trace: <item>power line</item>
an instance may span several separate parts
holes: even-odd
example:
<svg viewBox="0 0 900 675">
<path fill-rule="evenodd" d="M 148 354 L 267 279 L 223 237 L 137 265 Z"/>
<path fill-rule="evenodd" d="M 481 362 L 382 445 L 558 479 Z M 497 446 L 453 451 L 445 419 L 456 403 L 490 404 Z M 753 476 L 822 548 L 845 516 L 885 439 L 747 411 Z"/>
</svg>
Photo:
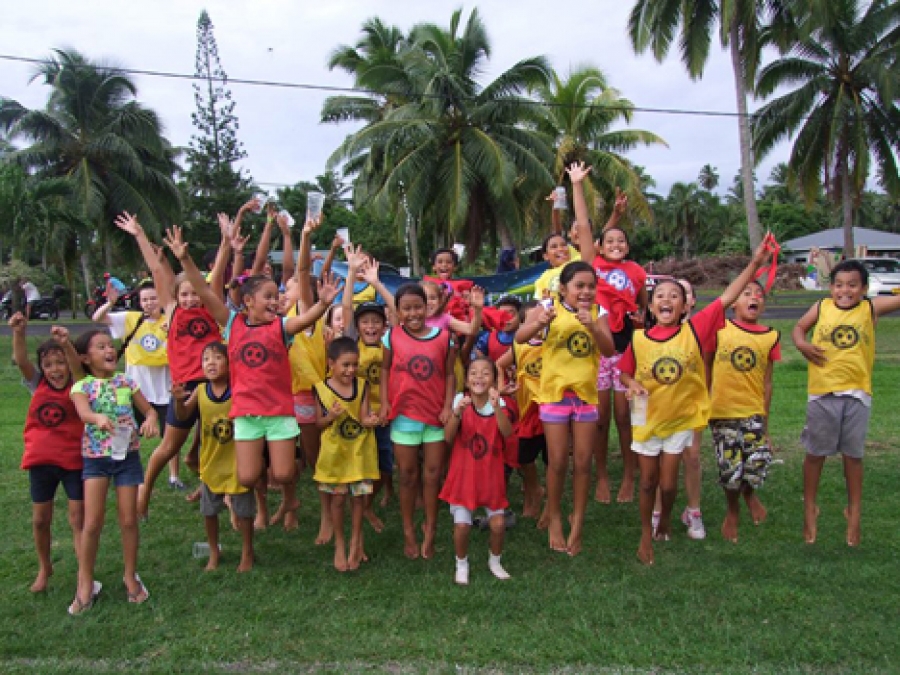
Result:
<svg viewBox="0 0 900 675">
<path fill-rule="evenodd" d="M 226 78 L 224 82 L 231 84 L 328 92 L 346 94 L 359 94 L 376 97 L 383 95 L 376 91 L 353 87 L 300 83 L 240 78 Z M 603 109 L 659 114 L 712 117 L 743 117 L 743 113 L 737 112 L 674 108 L 661 108 L 651 107 L 603 105 Z M 119 67 L 110 68 L 123 73 L 181 80 L 202 81 L 207 79 L 201 76 L 153 70 Z M 600 107 L 590 104 L 582 104 L 574 105 L 524 99 L 509 102 L 553 108 L 587 108 Z M 45 65 L 55 65 L 53 60 L 4 54 L 0 54 L 0 60 Z M 417 98 L 441 98 L 440 95 L 419 94 Z M 93 67 L 89 65 L 71 64 L 75 67 Z M 746 117 L 754 118 L 756 113 L 747 113 Z"/>
</svg>

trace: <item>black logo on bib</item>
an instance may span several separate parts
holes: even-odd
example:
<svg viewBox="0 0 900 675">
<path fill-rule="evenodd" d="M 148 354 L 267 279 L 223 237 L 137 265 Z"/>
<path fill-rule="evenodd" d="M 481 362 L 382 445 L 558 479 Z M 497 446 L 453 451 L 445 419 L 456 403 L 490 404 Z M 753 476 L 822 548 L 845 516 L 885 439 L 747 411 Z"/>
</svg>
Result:
<svg viewBox="0 0 900 675">
<path fill-rule="evenodd" d="M 528 363 L 525 367 L 525 373 L 531 377 L 538 378 L 541 376 L 542 368 L 542 357 L 540 357 L 535 360 Z"/>
<path fill-rule="evenodd" d="M 853 326 L 841 325 L 835 328 L 831 334 L 831 340 L 834 346 L 839 349 L 848 349 L 856 346 L 859 341 L 859 333 Z"/>
<path fill-rule="evenodd" d="M 588 357 L 593 353 L 591 337 L 585 332 L 579 331 L 571 334 L 567 341 L 567 346 L 569 353 L 578 358 Z"/>
<path fill-rule="evenodd" d="M 489 448 L 488 442 L 484 436 L 480 434 L 476 434 L 470 439 L 469 448 L 474 459 L 479 460 L 485 457 Z"/>
<path fill-rule="evenodd" d="M 408 371 L 415 380 L 422 381 L 426 381 L 431 378 L 435 370 L 434 364 L 429 357 L 422 355 L 417 355 L 410 360 L 407 367 Z"/>
<path fill-rule="evenodd" d="M 204 318 L 192 318 L 187 325 L 187 333 L 193 338 L 197 340 L 201 340 L 205 338 L 210 334 L 211 330 L 209 323 Z"/>
<path fill-rule="evenodd" d="M 212 432 L 213 436 L 219 444 L 226 444 L 232 441 L 234 436 L 234 427 L 232 419 L 223 418 L 216 421 L 212 426 Z"/>
<path fill-rule="evenodd" d="M 381 362 L 371 362 L 367 368 L 365 373 L 365 377 L 369 384 L 376 386 L 380 385 L 381 367 Z"/>
<path fill-rule="evenodd" d="M 347 416 L 340 424 L 338 430 L 339 435 L 346 440 L 353 440 L 359 437 L 362 433 L 363 429 L 359 422 L 351 417 Z"/>
<path fill-rule="evenodd" d="M 740 372 L 748 372 L 754 369 L 757 363 L 756 354 L 751 348 L 741 346 L 734 350 L 731 355 L 731 362 L 733 367 Z"/>
<path fill-rule="evenodd" d="M 681 365 L 676 359 L 669 357 L 662 357 L 655 362 L 652 369 L 653 376 L 660 384 L 669 385 L 673 384 L 680 380 L 683 370 Z"/>
<path fill-rule="evenodd" d="M 49 402 L 41 405 L 36 412 L 38 421 L 44 426 L 49 428 L 53 428 L 58 426 L 64 422 L 66 418 L 66 411 L 59 403 Z"/>
<path fill-rule="evenodd" d="M 244 345 L 239 352 L 240 359 L 246 365 L 251 368 L 257 368 L 265 364 L 268 360 L 269 356 L 268 351 L 264 345 L 258 342 L 251 342 Z"/>
</svg>

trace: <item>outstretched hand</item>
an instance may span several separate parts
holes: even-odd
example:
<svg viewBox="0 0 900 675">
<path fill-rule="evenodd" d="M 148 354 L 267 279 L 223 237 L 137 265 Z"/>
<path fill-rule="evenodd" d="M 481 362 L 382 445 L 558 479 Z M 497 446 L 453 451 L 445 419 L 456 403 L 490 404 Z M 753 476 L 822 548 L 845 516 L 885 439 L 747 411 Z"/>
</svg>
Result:
<svg viewBox="0 0 900 675">
<path fill-rule="evenodd" d="M 341 280 L 331 273 L 326 273 L 319 278 L 318 285 L 318 294 L 319 300 L 323 302 L 327 305 L 331 305 L 341 289 L 342 285 Z"/>
<path fill-rule="evenodd" d="M 7 324 L 15 331 L 21 331 L 25 329 L 27 325 L 27 321 L 25 317 L 22 312 L 17 312 L 11 316 Z"/>
<path fill-rule="evenodd" d="M 575 184 L 582 183 L 586 177 L 592 172 L 592 166 L 585 166 L 585 164 L 582 160 L 581 162 L 574 162 L 567 167 L 566 166 L 566 171 L 569 176 L 572 183 Z"/>
<path fill-rule="evenodd" d="M 182 229 L 179 225 L 174 225 L 167 229 L 164 239 L 164 243 L 172 252 L 175 257 L 180 260 L 184 259 L 187 255 L 188 251 L 188 243 L 183 240 Z"/>
<path fill-rule="evenodd" d="M 63 345 L 67 344 L 69 342 L 70 334 L 68 328 L 58 325 L 51 326 L 51 334 L 53 338 L 58 344 Z"/>
<path fill-rule="evenodd" d="M 137 217 L 126 212 L 122 212 L 114 221 L 115 225 L 125 232 L 134 236 L 136 236 L 142 232 L 142 228 L 139 223 Z"/>
<path fill-rule="evenodd" d="M 620 217 L 627 211 L 628 205 L 628 197 L 626 193 L 621 190 L 617 185 L 615 191 L 615 200 L 613 210 L 613 214 Z"/>
</svg>

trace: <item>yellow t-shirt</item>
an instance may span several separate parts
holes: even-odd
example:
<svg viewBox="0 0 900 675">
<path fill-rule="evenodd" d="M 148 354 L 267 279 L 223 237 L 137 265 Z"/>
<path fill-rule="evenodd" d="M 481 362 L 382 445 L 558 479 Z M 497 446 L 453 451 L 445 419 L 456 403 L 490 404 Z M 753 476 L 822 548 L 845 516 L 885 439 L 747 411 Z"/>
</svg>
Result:
<svg viewBox="0 0 900 675">
<path fill-rule="evenodd" d="M 556 297 L 559 287 L 559 278 L 565 265 L 554 268 L 549 268 L 542 273 L 534 283 L 534 298 L 540 301 L 546 297 Z"/>
<path fill-rule="evenodd" d="M 554 298 L 555 317 L 549 325 L 543 348 L 539 403 L 555 403 L 560 401 L 566 391 L 571 390 L 583 401 L 590 404 L 596 404 L 598 400 L 596 385 L 600 355 L 591 333 L 577 318 L 577 311 L 569 309 L 560 302 L 558 298 Z M 597 316 L 597 308 L 595 304 L 590 311 L 595 320 Z"/>
<path fill-rule="evenodd" d="M 145 318 L 135 332 L 135 327 L 142 316 L 140 312 L 128 312 L 125 317 L 123 338 L 131 335 L 125 354 L 127 364 L 135 366 L 149 366 L 156 367 L 168 365 L 167 350 L 167 332 L 168 324 L 167 319 L 163 316 L 156 320 Z"/>
<path fill-rule="evenodd" d="M 368 383 L 369 403 L 371 412 L 378 412 L 381 406 L 380 391 L 380 382 L 383 357 L 383 346 L 380 341 L 377 345 L 367 345 L 360 339 L 358 345 L 360 351 L 359 364 L 359 375 Z"/>
<path fill-rule="evenodd" d="M 529 343 L 521 344 L 514 342 L 513 347 L 514 362 L 516 367 L 517 401 L 520 419 L 525 417 L 531 407 L 538 404 L 540 389 L 543 359 L 543 344 L 533 344 Z"/>
<path fill-rule="evenodd" d="M 761 332 L 746 330 L 729 320 L 717 334 L 717 346 L 712 365 L 711 419 L 742 419 L 757 415 L 765 415 L 765 377 L 769 367 L 771 353 L 780 340 L 780 332 L 771 328 Z"/>
<path fill-rule="evenodd" d="M 815 396 L 844 391 L 861 390 L 872 395 L 871 375 L 874 367 L 875 343 L 874 326 L 874 309 L 870 300 L 865 299 L 853 308 L 847 309 L 838 308 L 830 297 L 819 302 L 819 315 L 813 330 L 812 343 L 823 349 L 828 362 L 822 367 L 808 363 L 808 394 Z"/>
<path fill-rule="evenodd" d="M 679 331 L 666 340 L 657 340 L 647 337 L 644 330 L 635 330 L 632 346 L 636 366 L 635 377 L 649 392 L 647 425 L 633 427 L 633 439 L 642 443 L 653 437 L 666 438 L 678 432 L 703 428 L 708 423 L 710 408 L 706 379 L 706 372 L 698 339 L 689 323 L 680 325 Z"/>
<path fill-rule="evenodd" d="M 210 384 L 204 383 L 199 386 L 198 401 L 201 425 L 201 442 L 199 462 L 200 476 L 202 481 L 212 492 L 222 494 L 242 494 L 248 490 L 238 482 L 237 475 L 233 420 L 229 416 L 231 408 L 231 393 L 229 388 L 222 397 L 217 399 L 212 395 Z"/>
<path fill-rule="evenodd" d="M 357 377 L 353 399 L 347 399 L 339 395 L 325 382 L 318 382 L 313 389 L 318 403 L 326 411 L 331 408 L 335 401 L 339 401 L 344 408 L 344 412 L 323 431 L 321 438 L 321 447 L 314 476 L 315 481 L 321 483 L 348 484 L 368 479 L 374 480 L 380 477 L 377 458 L 377 449 L 373 430 L 361 425 L 361 409 L 367 386 L 365 380 Z"/>
<path fill-rule="evenodd" d="M 325 379 L 327 365 L 326 348 L 324 337 L 324 319 L 320 319 L 310 328 L 295 335 L 292 344 L 289 349 L 289 360 L 291 365 L 292 385 L 292 392 L 296 394 L 302 391 L 311 391 L 316 383 Z M 289 317 L 298 315 L 296 305 L 288 310 Z"/>
</svg>

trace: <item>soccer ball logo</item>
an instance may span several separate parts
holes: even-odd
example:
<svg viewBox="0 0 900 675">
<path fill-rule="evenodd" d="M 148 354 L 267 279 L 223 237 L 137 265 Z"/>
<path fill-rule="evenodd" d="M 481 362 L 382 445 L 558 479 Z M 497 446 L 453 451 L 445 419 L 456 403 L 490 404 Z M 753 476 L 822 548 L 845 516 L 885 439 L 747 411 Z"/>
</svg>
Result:
<svg viewBox="0 0 900 675">
<path fill-rule="evenodd" d="M 66 411 L 59 403 L 49 402 L 40 406 L 36 412 L 38 421 L 45 427 L 52 428 L 59 426 L 66 418 Z"/>
<path fill-rule="evenodd" d="M 367 368 L 365 374 L 366 380 L 372 385 L 376 386 L 380 384 L 381 368 L 381 362 L 371 362 Z"/>
<path fill-rule="evenodd" d="M 434 373 L 435 369 L 434 365 L 431 359 L 423 355 L 417 355 L 410 360 L 407 367 L 408 371 L 415 380 L 422 382 L 426 381 L 431 378 Z"/>
<path fill-rule="evenodd" d="M 578 358 L 583 358 L 591 355 L 592 351 L 592 344 L 591 339 L 587 333 L 582 331 L 579 331 L 572 334 L 567 341 L 567 347 L 571 355 Z"/>
<path fill-rule="evenodd" d="M 629 281 L 627 274 L 621 270 L 617 269 L 609 272 L 605 279 L 608 284 L 617 290 L 621 291 L 627 288 Z"/>
<path fill-rule="evenodd" d="M 657 382 L 664 385 L 670 385 L 679 381 L 682 375 L 683 369 L 681 365 L 676 359 L 669 357 L 662 357 L 655 362 L 652 368 L 652 373 Z"/>
<path fill-rule="evenodd" d="M 848 349 L 856 346 L 859 341 L 859 333 L 854 327 L 846 325 L 840 325 L 833 330 L 831 334 L 831 340 L 834 346 L 839 349 Z"/>
<path fill-rule="evenodd" d="M 538 378 L 541 376 L 542 368 L 542 357 L 537 358 L 537 359 L 526 364 L 525 369 L 526 374 L 531 377 Z"/>
<path fill-rule="evenodd" d="M 216 421 L 212 426 L 212 433 L 217 442 L 221 444 L 225 444 L 231 442 L 234 436 L 234 429 L 233 420 L 226 418 L 216 420 Z"/>
<path fill-rule="evenodd" d="M 489 446 L 487 441 L 483 435 L 479 434 L 475 434 L 471 439 L 469 443 L 469 449 L 474 459 L 480 460 L 486 456 Z"/>
<path fill-rule="evenodd" d="M 755 352 L 750 348 L 741 346 L 734 350 L 731 355 L 731 362 L 736 371 L 743 372 L 748 372 L 755 368 L 757 361 Z"/>
<path fill-rule="evenodd" d="M 188 334 L 193 338 L 197 340 L 202 340 L 210 334 L 211 329 L 207 321 L 201 318 L 195 318 L 188 321 L 187 330 Z"/>
<path fill-rule="evenodd" d="M 240 358 L 244 364 L 251 368 L 258 368 L 267 362 L 268 358 L 268 352 L 266 348 L 263 344 L 256 342 L 251 342 L 243 346 L 240 351 Z"/>
<path fill-rule="evenodd" d="M 148 352 L 154 352 L 160 348 L 161 344 L 160 340 L 154 334 L 146 334 L 140 339 L 139 343 L 142 348 L 143 349 Z"/>
<path fill-rule="evenodd" d="M 349 440 L 353 440 L 359 437 L 362 433 L 363 429 L 359 422 L 348 415 L 340 424 L 338 430 L 340 436 L 344 439 Z"/>
</svg>

